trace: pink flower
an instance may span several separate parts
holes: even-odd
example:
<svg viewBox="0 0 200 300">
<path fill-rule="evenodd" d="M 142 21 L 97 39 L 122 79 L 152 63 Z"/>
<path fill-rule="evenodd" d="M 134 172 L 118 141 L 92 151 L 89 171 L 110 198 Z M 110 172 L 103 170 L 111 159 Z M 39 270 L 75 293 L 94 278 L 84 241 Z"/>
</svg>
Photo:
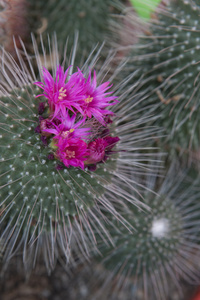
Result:
<svg viewBox="0 0 200 300">
<path fill-rule="evenodd" d="M 106 149 L 107 152 L 112 150 L 112 149 L 120 139 L 118 138 L 120 137 L 116 137 L 106 136 L 104 139 L 104 140 L 107 144 Z"/>
<path fill-rule="evenodd" d="M 40 129 L 41 133 L 43 136 L 47 136 L 47 137 L 51 135 L 51 130 L 53 130 L 54 129 L 56 125 L 51 120 L 47 119 L 44 119 L 40 121 Z"/>
<path fill-rule="evenodd" d="M 69 166 L 78 167 L 84 169 L 84 162 L 87 158 L 86 157 L 88 154 L 87 145 L 83 140 L 75 138 L 70 138 L 72 139 L 64 139 L 66 140 L 60 139 L 59 141 L 56 145 L 58 148 L 56 152 L 56 157 L 62 162 L 63 162 L 66 167 L 71 167 Z"/>
<path fill-rule="evenodd" d="M 47 69 L 43 68 L 43 77 L 44 83 L 40 82 L 35 82 L 35 84 L 44 90 L 44 93 L 37 96 L 37 97 L 41 96 L 45 96 L 48 100 L 49 107 L 52 114 L 54 119 L 60 112 L 64 114 L 67 108 L 68 109 L 74 112 L 74 109 L 82 113 L 79 102 L 83 97 L 83 91 L 82 78 L 78 72 L 73 74 L 68 80 L 69 67 L 65 72 L 61 66 L 58 66 L 56 73 L 56 79 L 54 80 L 50 73 L 49 73 Z"/>
<path fill-rule="evenodd" d="M 112 149 L 116 144 L 119 140 L 119 138 L 118 137 L 114 137 L 108 136 L 104 138 L 99 138 L 93 141 L 88 144 L 88 148 L 89 152 L 87 160 L 85 163 L 86 164 L 95 164 L 99 162 L 104 161 L 108 158 L 108 155 L 112 153 Z"/>
<path fill-rule="evenodd" d="M 106 92 L 112 85 L 109 86 L 110 82 L 106 82 L 98 86 L 97 85 L 96 77 L 96 73 L 94 70 L 93 77 L 93 81 L 91 78 L 91 71 L 90 73 L 87 80 L 86 80 L 84 88 L 84 94 L 82 99 L 81 108 L 83 112 L 83 115 L 88 117 L 91 118 L 92 116 L 98 120 L 101 124 L 105 124 L 105 116 L 109 115 L 113 115 L 114 114 L 110 111 L 105 109 L 107 106 L 116 104 L 118 101 L 115 99 L 118 97 L 112 96 L 107 96 L 109 95 L 113 93 L 114 92 Z"/>
<path fill-rule="evenodd" d="M 91 133 L 91 128 L 87 128 L 83 127 L 85 123 L 85 119 L 82 119 L 75 123 L 76 115 L 74 114 L 71 118 L 67 111 L 65 111 L 64 116 L 62 114 L 62 117 L 54 119 L 51 122 L 52 125 L 51 128 L 45 128 L 44 131 L 47 134 L 52 134 L 56 135 L 52 138 L 57 139 L 63 138 L 61 139 L 72 138 L 80 138 L 85 137 Z M 59 125 L 56 125 L 54 122 L 55 120 L 59 122 Z"/>
<path fill-rule="evenodd" d="M 88 144 L 88 148 L 89 152 L 87 160 L 85 163 L 88 164 L 95 164 L 103 160 L 105 155 L 105 149 L 107 145 L 107 143 L 104 139 L 100 138 L 99 138 L 94 141 L 93 141 Z"/>
<path fill-rule="evenodd" d="M 80 69 L 71 75 L 69 75 L 69 67 L 65 72 L 61 66 L 57 67 L 55 80 L 46 68 L 43 69 L 43 82 L 34 83 L 43 90 L 43 94 L 38 95 L 37 97 L 42 96 L 46 97 L 48 101 L 48 105 L 44 102 L 40 103 L 38 109 L 40 126 L 37 126 L 36 131 L 41 134 L 41 138 L 46 147 L 48 144 L 53 152 L 53 156 L 61 162 L 67 167 L 73 166 L 83 168 L 86 164 L 90 167 L 95 167 L 98 162 L 105 162 L 109 155 L 113 152 L 112 149 L 118 141 L 119 137 L 114 137 L 108 136 L 109 132 L 108 124 L 113 122 L 110 119 L 110 115 L 113 115 L 112 111 L 105 109 L 109 106 L 117 103 L 116 97 L 110 95 L 114 92 L 107 92 L 111 87 L 110 82 L 106 82 L 97 86 L 96 73 L 93 71 L 93 78 L 90 70 L 88 78 L 86 78 Z"/>
</svg>

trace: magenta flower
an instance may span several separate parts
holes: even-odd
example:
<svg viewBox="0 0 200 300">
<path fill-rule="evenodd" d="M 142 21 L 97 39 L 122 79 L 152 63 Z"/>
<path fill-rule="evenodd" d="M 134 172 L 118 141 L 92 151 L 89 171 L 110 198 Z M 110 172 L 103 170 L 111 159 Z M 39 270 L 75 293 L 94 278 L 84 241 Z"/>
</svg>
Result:
<svg viewBox="0 0 200 300">
<path fill-rule="evenodd" d="M 39 104 L 38 112 L 39 114 L 39 126 L 36 127 L 36 132 L 40 133 L 44 146 L 50 146 L 52 153 L 51 157 L 56 158 L 67 167 L 79 167 L 83 169 L 85 165 L 94 166 L 100 162 L 105 162 L 109 155 L 113 153 L 112 149 L 118 141 L 119 137 L 113 137 L 109 136 L 109 125 L 112 121 L 109 116 L 114 114 L 106 109 L 109 105 L 113 105 L 117 103 L 116 97 L 110 95 L 114 92 L 106 92 L 111 86 L 109 81 L 97 86 L 96 74 L 94 70 L 92 79 L 91 70 L 87 79 L 78 67 L 78 71 L 69 76 L 69 67 L 65 72 L 61 66 L 57 67 L 55 80 L 51 75 L 46 68 L 43 69 L 43 82 L 35 82 L 36 85 L 43 89 L 44 93 L 37 96 L 43 96 L 47 98 L 48 103 L 43 102 Z"/>
<path fill-rule="evenodd" d="M 89 164 L 95 164 L 103 160 L 105 155 L 105 149 L 107 145 L 107 143 L 104 139 L 100 138 L 99 138 L 94 141 L 90 142 L 88 145 L 88 151 L 89 149 L 88 157 L 87 161 L 84 163 Z"/>
<path fill-rule="evenodd" d="M 68 76 L 69 68 L 64 72 L 62 66 L 58 66 L 56 73 L 56 79 L 54 80 L 50 73 L 49 73 L 47 69 L 43 68 L 43 75 L 44 83 L 40 82 L 36 82 L 35 84 L 44 90 L 44 93 L 37 96 L 37 97 L 41 96 L 45 96 L 48 100 L 49 107 L 50 111 L 53 115 L 54 119 L 60 112 L 64 114 L 67 108 L 68 109 L 75 113 L 74 109 L 82 113 L 83 113 L 80 107 L 79 101 L 83 99 L 83 87 L 82 83 L 83 79 L 78 72 L 74 73 L 68 80 L 69 74 Z"/>
<path fill-rule="evenodd" d="M 112 152 L 112 149 L 116 144 L 119 140 L 119 138 L 118 137 L 114 137 L 108 136 L 104 138 L 99 138 L 93 141 L 88 144 L 88 148 L 89 152 L 87 162 L 86 160 L 85 164 L 97 164 L 98 162 L 105 161 Z"/>
<path fill-rule="evenodd" d="M 107 106 L 116 104 L 118 101 L 115 99 L 118 97 L 112 96 L 107 96 L 109 95 L 113 93 L 114 92 L 106 92 L 112 85 L 109 86 L 110 82 L 106 82 L 98 86 L 97 85 L 96 77 L 96 73 L 94 70 L 93 77 L 93 81 L 91 78 L 91 71 L 90 73 L 87 80 L 86 80 L 84 88 L 84 94 L 82 100 L 81 108 L 83 112 L 83 115 L 88 117 L 91 118 L 92 116 L 98 120 L 101 124 L 105 124 L 105 120 L 104 120 L 107 115 L 112 115 L 114 114 L 110 111 L 105 109 Z"/>
<path fill-rule="evenodd" d="M 62 114 L 62 117 L 54 119 L 51 122 L 52 125 L 51 128 L 46 128 L 42 131 L 47 134 L 54 134 L 54 139 L 58 139 L 63 138 L 61 139 L 72 138 L 82 138 L 88 136 L 91 132 L 91 128 L 87 128 L 83 127 L 85 124 L 85 119 L 81 119 L 77 122 L 75 124 L 76 115 L 74 114 L 71 118 L 67 111 L 65 111 L 64 116 Z M 55 125 L 55 120 L 59 121 L 59 125 Z"/>
<path fill-rule="evenodd" d="M 106 136 L 104 139 L 104 140 L 107 144 L 106 148 L 106 152 L 111 151 L 112 149 L 120 139 L 118 138 L 120 137 L 116 137 Z"/>
<path fill-rule="evenodd" d="M 87 145 L 83 140 L 75 138 L 71 138 L 73 139 L 64 139 L 66 140 L 60 139 L 59 141 L 56 145 L 58 148 L 56 152 L 56 157 L 62 162 L 63 162 L 66 167 L 71 167 L 69 166 L 78 167 L 84 169 L 84 162 L 87 158 L 88 152 Z"/>
<path fill-rule="evenodd" d="M 55 122 L 54 124 L 51 120 L 47 119 L 44 119 L 40 121 L 40 131 L 43 136 L 47 136 L 47 137 L 51 135 L 51 131 L 50 132 L 48 131 L 53 129 L 55 128 Z"/>
</svg>

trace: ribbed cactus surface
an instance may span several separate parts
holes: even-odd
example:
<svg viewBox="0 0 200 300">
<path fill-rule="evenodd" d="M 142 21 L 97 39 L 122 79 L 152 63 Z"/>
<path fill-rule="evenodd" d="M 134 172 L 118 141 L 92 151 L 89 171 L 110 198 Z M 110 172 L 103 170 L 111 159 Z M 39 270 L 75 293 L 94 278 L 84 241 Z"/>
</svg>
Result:
<svg viewBox="0 0 200 300">
<path fill-rule="evenodd" d="M 40 56 L 35 43 L 35 56 L 32 60 L 37 62 L 36 74 L 40 74 L 37 81 L 29 54 L 24 54 L 29 65 L 25 64 L 17 51 L 20 68 L 6 52 L 2 52 L 2 66 L 1 75 L 5 82 L 1 87 L 1 103 L 0 125 L 1 143 L 0 152 L 1 174 L 1 238 L 5 241 L 3 262 L 8 262 L 21 246 L 25 264 L 37 260 L 37 252 L 43 251 L 46 264 L 50 270 L 54 267 L 56 259 L 61 251 L 69 261 L 71 254 L 71 244 L 73 240 L 81 252 L 89 253 L 90 245 L 96 243 L 94 232 L 98 229 L 103 240 L 110 235 L 100 219 L 103 214 L 105 219 L 112 215 L 125 225 L 127 221 L 120 213 L 121 207 L 125 207 L 127 202 L 144 206 L 140 198 L 140 192 L 134 198 L 128 193 L 128 189 L 137 190 L 141 183 L 131 178 L 131 174 L 143 172 L 142 168 L 148 169 L 150 173 L 154 167 L 154 151 L 148 142 L 158 129 L 145 126 L 146 119 L 151 119 L 151 115 L 142 120 L 137 120 L 137 107 L 132 111 L 132 98 L 128 96 L 129 92 L 126 88 L 129 78 L 113 86 L 111 82 L 104 79 L 107 72 L 107 62 L 95 73 L 94 64 L 98 57 L 91 57 L 91 65 L 85 64 L 81 69 L 74 67 L 72 71 L 70 62 L 65 72 L 63 66 L 59 65 L 59 54 L 55 54 L 55 50 Z M 115 76 L 122 71 L 120 65 Z M 135 98 L 140 98 L 141 94 L 135 93 Z M 48 65 L 50 72 L 46 69 Z"/>
<path fill-rule="evenodd" d="M 165 9 L 158 11 L 157 18 L 151 21 L 148 34 L 140 39 L 140 42 L 132 53 L 133 68 L 138 71 L 141 78 L 138 89 L 143 90 L 147 90 L 151 93 L 145 104 L 152 113 L 160 116 L 156 124 L 166 129 L 166 136 L 159 145 L 164 144 L 169 153 L 173 153 L 178 150 L 179 154 L 192 150 L 196 151 L 199 147 L 199 116 L 198 112 L 199 106 L 199 73 L 200 69 L 199 62 L 200 55 L 199 20 L 199 1 L 190 1 L 178 0 L 176 1 L 171 1 Z"/>
<path fill-rule="evenodd" d="M 198 272 L 199 240 L 199 213 L 200 209 L 199 200 L 198 181 L 196 176 L 193 178 L 183 173 L 177 172 L 175 180 L 174 178 L 175 170 L 172 166 L 162 183 L 154 178 L 147 177 L 145 188 L 149 188 L 155 193 L 142 191 L 144 201 L 150 208 L 149 214 L 133 206 L 129 211 L 125 211 L 124 214 L 133 227 L 132 232 L 121 226 L 116 221 L 112 220 L 109 226 L 109 231 L 113 239 L 114 247 L 109 247 L 100 243 L 99 248 L 101 255 L 99 258 L 105 267 L 112 274 L 107 274 L 107 280 L 117 281 L 116 288 L 126 287 L 127 282 L 129 287 L 133 286 L 137 289 L 142 289 L 144 295 L 150 299 L 167 299 L 169 291 L 168 288 L 171 282 L 176 282 L 178 291 L 181 285 L 181 278 L 195 282 Z"/>
</svg>

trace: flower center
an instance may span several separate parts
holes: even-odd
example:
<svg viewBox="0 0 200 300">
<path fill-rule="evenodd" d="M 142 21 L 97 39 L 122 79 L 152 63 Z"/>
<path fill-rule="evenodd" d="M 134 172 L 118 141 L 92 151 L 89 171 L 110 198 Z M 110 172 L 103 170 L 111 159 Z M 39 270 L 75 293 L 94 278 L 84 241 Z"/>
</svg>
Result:
<svg viewBox="0 0 200 300">
<path fill-rule="evenodd" d="M 83 100 L 87 103 L 89 103 L 93 101 L 93 97 L 88 96 L 88 97 Z"/>
<path fill-rule="evenodd" d="M 64 89 L 64 91 L 62 86 L 59 91 L 58 101 L 59 100 L 63 100 L 64 97 L 66 97 L 66 89 Z"/>
<path fill-rule="evenodd" d="M 75 158 L 75 151 L 66 150 L 66 159 L 68 159 Z"/>
<path fill-rule="evenodd" d="M 71 129 L 67 131 L 63 131 L 61 134 L 63 138 L 69 137 L 68 136 L 68 135 L 73 132 L 74 132 L 74 129 Z"/>
</svg>

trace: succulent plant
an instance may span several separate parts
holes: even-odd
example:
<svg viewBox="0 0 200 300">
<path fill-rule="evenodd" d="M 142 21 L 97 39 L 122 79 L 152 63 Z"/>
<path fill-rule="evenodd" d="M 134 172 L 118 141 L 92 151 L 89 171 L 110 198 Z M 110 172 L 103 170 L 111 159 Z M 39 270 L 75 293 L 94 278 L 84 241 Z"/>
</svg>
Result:
<svg viewBox="0 0 200 300">
<path fill-rule="evenodd" d="M 61 0 L 57 1 L 53 0 L 44 1 L 38 0 L 28 0 L 29 7 L 28 16 L 30 16 L 30 23 L 32 30 L 37 37 L 39 42 L 40 34 L 43 34 L 43 39 L 44 46 L 48 45 L 48 39 L 44 38 L 48 33 L 51 37 L 55 32 L 57 36 L 57 40 L 60 49 L 65 46 L 66 41 L 67 39 L 70 50 L 73 46 L 75 32 L 79 32 L 78 48 L 76 53 L 76 57 L 80 62 L 80 58 L 86 59 L 92 50 L 97 44 L 101 44 L 106 41 L 108 45 L 107 50 L 110 48 L 110 40 L 112 45 L 119 38 L 116 30 L 119 25 L 120 20 L 119 16 L 123 9 L 122 3 L 117 0 L 104 0 L 100 1 L 94 0 L 85 1 L 85 0 L 78 1 L 68 0 L 69 1 Z M 117 16 L 118 16 L 118 20 L 116 21 Z"/>
<path fill-rule="evenodd" d="M 158 10 L 157 19 L 153 19 L 150 24 L 148 34 L 141 37 L 140 42 L 134 48 L 131 54 L 131 59 L 134 65 L 128 67 L 133 70 L 138 70 L 138 75 L 141 79 L 138 90 L 142 91 L 144 90 L 149 91 L 150 95 L 145 104 L 146 109 L 151 110 L 154 115 L 160 114 L 160 118 L 154 124 L 158 125 L 166 129 L 166 134 L 165 138 L 161 139 L 159 145 L 167 150 L 172 157 L 175 153 L 181 155 L 190 151 L 197 151 L 199 148 L 199 116 L 198 112 L 199 106 L 199 72 L 200 68 L 199 63 L 200 54 L 199 45 L 199 1 L 193 1 L 178 0 L 174 1 L 170 1 L 165 9 Z"/>
<path fill-rule="evenodd" d="M 124 5 L 118 0 L 105 0 L 101 1 L 91 0 L 87 1 L 83 0 L 79 1 L 49 0 L 45 1 L 39 0 L 2 0 L 0 6 L 0 23 L 1 27 L 0 36 L 0 44 L 17 59 L 16 56 L 15 47 L 22 49 L 21 40 L 25 44 L 27 49 L 32 50 L 31 34 L 33 33 L 36 37 L 38 45 L 40 45 L 40 52 L 42 52 L 42 48 L 48 47 L 48 36 L 56 34 L 61 56 L 63 53 L 62 49 L 65 47 L 67 41 L 68 47 L 71 49 L 74 43 L 74 36 L 75 32 L 79 32 L 79 46 L 75 54 L 78 64 L 81 58 L 83 63 L 96 45 L 106 42 L 107 47 L 104 47 L 104 51 L 101 55 L 107 56 L 106 52 L 110 51 L 110 47 L 119 42 L 120 38 L 119 31 L 123 25 L 120 14 L 123 14 Z M 40 39 L 41 34 L 43 34 L 42 45 Z"/>
<path fill-rule="evenodd" d="M 68 69 L 65 72 L 64 65 L 59 62 L 58 51 L 50 49 L 50 56 L 45 52 L 42 57 L 38 54 L 38 50 L 35 43 L 35 57 L 31 57 L 25 52 L 22 57 L 18 51 L 17 55 L 20 64 L 20 68 L 4 50 L 1 57 L 2 68 L 1 73 L 2 78 L 0 103 L 1 107 L 0 122 L 1 145 L 0 150 L 1 176 L 1 221 L 1 239 L 4 240 L 4 264 L 21 249 L 25 267 L 30 267 L 36 263 L 38 253 L 42 252 L 48 269 L 52 270 L 61 251 L 64 255 L 67 261 L 71 258 L 72 244 L 77 244 L 79 249 L 87 255 L 91 242 L 94 246 L 96 242 L 92 231 L 101 231 L 102 236 L 110 236 L 100 221 L 100 216 L 114 215 L 118 220 L 128 226 L 126 221 L 120 214 L 120 207 L 129 202 L 137 205 L 141 203 L 139 193 L 135 199 L 127 193 L 128 189 L 135 190 L 140 184 L 131 179 L 130 174 L 140 172 L 154 164 L 154 156 L 152 148 L 148 146 L 148 142 L 157 130 L 153 127 L 141 128 L 147 119 L 138 120 L 133 117 L 137 114 L 137 110 L 131 99 L 126 97 L 129 91 L 125 90 L 128 78 L 112 87 L 110 82 L 114 81 L 114 77 L 107 81 L 104 80 L 110 57 L 100 69 L 95 74 L 94 65 L 98 55 L 87 61 L 85 65 L 77 69 L 73 60 L 67 65 Z M 32 64 L 37 61 L 40 77 L 36 79 Z M 141 94 L 134 95 L 142 100 Z M 47 70 L 49 64 L 52 74 Z M 75 52 L 71 57 L 75 59 Z M 121 70 L 119 66 L 116 74 Z M 26 59 L 24 64 L 24 54 Z"/>
<path fill-rule="evenodd" d="M 112 219 L 109 224 L 108 229 L 114 241 L 114 246 L 110 246 L 100 243 L 98 248 L 101 254 L 98 258 L 107 270 L 110 270 L 110 274 L 104 275 L 106 283 L 110 285 L 114 281 L 116 290 L 127 286 L 134 288 L 137 295 L 137 289 L 142 290 L 144 299 L 168 299 L 171 282 L 176 285 L 177 292 L 181 292 L 181 278 L 187 280 L 191 283 L 198 282 L 199 266 L 198 267 L 199 253 L 199 218 L 200 208 L 199 199 L 200 195 L 199 190 L 199 179 L 188 171 L 180 172 L 180 170 L 175 168 L 175 162 L 166 175 L 164 179 L 146 176 L 146 189 L 142 191 L 144 202 L 150 209 L 149 213 L 144 212 L 139 208 L 131 206 L 128 211 L 125 209 L 124 214 L 133 227 L 132 233 Z"/>
</svg>

